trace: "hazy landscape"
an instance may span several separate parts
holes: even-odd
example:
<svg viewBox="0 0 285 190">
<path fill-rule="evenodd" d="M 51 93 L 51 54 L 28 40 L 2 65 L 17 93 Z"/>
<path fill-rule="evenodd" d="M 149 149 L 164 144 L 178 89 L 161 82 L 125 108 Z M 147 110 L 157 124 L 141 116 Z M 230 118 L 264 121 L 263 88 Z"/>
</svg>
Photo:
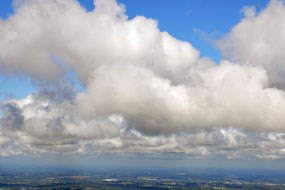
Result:
<svg viewBox="0 0 285 190">
<path fill-rule="evenodd" d="M 285 173 L 283 172 L 260 170 L 251 171 L 247 170 L 202 170 L 168 169 L 128 170 L 114 170 L 88 171 L 64 169 L 54 168 L 55 169 L 42 168 L 37 170 L 33 170 L 25 168 L 19 168 L 18 170 L 12 171 L 1 170 L 0 181 L 0 188 L 3 189 L 84 189 L 158 189 L 162 190 L 171 189 L 227 189 L 250 189 L 254 190 L 269 189 L 285 189 Z"/>
</svg>

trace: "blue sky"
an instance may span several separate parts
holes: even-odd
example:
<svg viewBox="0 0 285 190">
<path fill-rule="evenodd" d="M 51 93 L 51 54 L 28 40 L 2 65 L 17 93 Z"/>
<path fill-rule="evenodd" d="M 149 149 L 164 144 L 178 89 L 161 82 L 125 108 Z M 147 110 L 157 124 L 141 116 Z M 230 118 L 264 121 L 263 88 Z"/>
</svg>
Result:
<svg viewBox="0 0 285 190">
<path fill-rule="evenodd" d="M 192 43 L 194 47 L 200 51 L 202 57 L 209 57 L 217 62 L 221 59 L 221 54 L 218 48 L 214 44 L 215 40 L 223 36 L 237 23 L 241 20 L 243 16 L 240 11 L 244 6 L 255 6 L 258 11 L 263 8 L 268 4 L 268 0 L 240 0 L 236 1 L 222 0 L 202 0 L 198 1 L 194 0 L 158 0 L 154 1 L 150 0 L 118 0 L 125 5 L 126 5 L 127 13 L 130 19 L 137 15 L 141 15 L 158 20 L 160 30 L 168 32 L 176 38 L 185 41 Z M 12 98 L 22 98 L 31 93 L 36 91 L 35 87 L 31 84 L 30 80 L 12 76 L 0 76 L 0 99 Z M 6 19 L 13 14 L 13 0 L 1 1 L 0 8 L 0 16 L 2 19 Z M 80 4 L 87 10 L 90 11 L 94 9 L 93 0 L 79 0 Z M 83 90 L 79 85 L 78 89 Z"/>
</svg>

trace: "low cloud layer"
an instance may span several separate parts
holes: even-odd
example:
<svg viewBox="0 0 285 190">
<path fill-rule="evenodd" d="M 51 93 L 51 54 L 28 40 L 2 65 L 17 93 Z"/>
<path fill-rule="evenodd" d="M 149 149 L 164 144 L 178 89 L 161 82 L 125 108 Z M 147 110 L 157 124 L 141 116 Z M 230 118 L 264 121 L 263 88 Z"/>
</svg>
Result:
<svg viewBox="0 0 285 190">
<path fill-rule="evenodd" d="M 0 72 L 4 75 L 23 75 L 32 79 L 38 87 L 39 91 L 20 100 L 8 99 L 1 102 L 0 139 L 0 155 L 82 154 L 93 155 L 108 153 L 137 153 L 160 154 L 169 153 L 193 156 L 220 156 L 230 158 L 283 158 L 285 154 L 284 148 L 285 136 L 285 96 L 283 87 L 285 83 L 282 73 L 284 69 L 282 49 L 283 35 L 282 31 L 285 9 L 283 2 L 273 1 L 261 13 L 256 13 L 252 7 L 244 8 L 245 18 L 233 28 L 229 34 L 217 43 L 224 52 L 226 59 L 217 64 L 208 58 L 201 58 L 198 51 L 190 43 L 176 39 L 166 32 L 160 31 L 155 20 L 139 16 L 129 20 L 125 12 L 125 7 L 112 0 L 95 0 L 95 11 L 86 12 L 77 1 L 65 0 L 44 1 L 36 0 L 15 1 L 15 14 L 6 20 L 0 21 Z M 85 89 L 79 93 L 66 77 L 71 70 Z"/>
</svg>

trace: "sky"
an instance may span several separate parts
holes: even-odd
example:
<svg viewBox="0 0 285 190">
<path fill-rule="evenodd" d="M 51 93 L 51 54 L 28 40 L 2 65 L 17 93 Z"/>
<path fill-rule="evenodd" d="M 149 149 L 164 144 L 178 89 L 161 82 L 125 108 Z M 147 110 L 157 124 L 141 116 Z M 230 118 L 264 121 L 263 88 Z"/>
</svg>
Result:
<svg viewBox="0 0 285 190">
<path fill-rule="evenodd" d="M 119 0 L 118 2 L 123 3 L 127 9 L 126 11 L 129 18 L 132 18 L 138 15 L 142 15 L 148 18 L 152 18 L 158 20 L 160 30 L 169 32 L 172 35 L 178 39 L 188 41 L 193 44 L 196 48 L 200 50 L 201 56 L 209 57 L 217 62 L 221 59 L 220 49 L 215 46 L 214 41 L 224 35 L 237 23 L 244 17 L 241 13 L 242 8 L 248 6 L 255 6 L 258 11 L 264 8 L 268 3 L 268 0 L 242 0 L 236 1 L 218 0 L 214 1 L 206 0 L 198 1 L 180 0 L 178 3 L 173 0 L 169 0 L 165 1 L 161 0 L 151 1 L 140 0 L 136 1 L 128 0 Z M 21 77 L 14 77 L 0 76 L 1 88 L 0 99 L 4 99 L 8 97 L 12 97 L 21 98 L 37 90 L 28 79 L 22 80 Z M 14 13 L 13 4 L 13 0 L 6 0 L 1 2 L 0 11 L 0 18 L 6 19 Z M 93 0 L 77 0 L 86 11 L 92 11 L 94 8 Z M 21 82 L 20 88 L 17 84 Z"/>
<path fill-rule="evenodd" d="M 274 166 L 285 158 L 285 95 L 284 91 L 285 83 L 284 41 L 285 7 L 283 1 L 247 0 L 234 1 L 218 0 L 187 1 L 99 0 L 61 0 L 51 1 L 29 0 L 7 0 L 0 3 L 0 156 L 3 160 L 12 158 L 18 162 L 19 158 L 74 157 L 96 158 L 100 157 L 133 158 L 140 160 L 181 160 L 196 159 L 211 163 L 215 160 L 226 160 L 231 163 L 245 163 L 244 160 L 270 163 Z"/>
</svg>

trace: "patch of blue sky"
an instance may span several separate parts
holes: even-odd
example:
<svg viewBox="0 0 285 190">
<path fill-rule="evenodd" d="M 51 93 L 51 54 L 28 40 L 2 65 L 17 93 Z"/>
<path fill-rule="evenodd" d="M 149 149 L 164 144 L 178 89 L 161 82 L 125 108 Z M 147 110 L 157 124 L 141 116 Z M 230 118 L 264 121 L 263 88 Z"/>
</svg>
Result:
<svg viewBox="0 0 285 190">
<path fill-rule="evenodd" d="M 84 86 L 81 84 L 76 73 L 73 69 L 69 67 L 67 62 L 59 56 L 54 55 L 50 55 L 50 58 L 54 64 L 56 64 L 61 70 L 65 72 L 65 78 L 75 89 L 77 91 L 81 92 L 85 90 Z"/>
<path fill-rule="evenodd" d="M 20 99 L 25 97 L 30 94 L 35 92 L 36 91 L 36 87 L 33 85 L 29 79 L 22 77 L 18 77 L 8 76 L 10 77 L 0 75 L 0 101 L 3 100 L 7 99 L 12 98 Z"/>
<path fill-rule="evenodd" d="M 78 79 L 78 77 L 75 71 L 73 70 L 69 70 L 66 75 L 66 78 L 69 82 L 74 88 L 75 90 L 79 92 L 83 92 L 85 91 L 85 87 L 82 85 Z"/>
<path fill-rule="evenodd" d="M 94 1 L 92 0 L 78 0 L 78 1 L 81 5 L 81 6 L 85 8 L 85 10 L 89 12 L 94 10 L 95 6 L 94 8 Z"/>
<path fill-rule="evenodd" d="M 0 3 L 0 18 L 2 19 L 6 19 L 14 13 L 13 6 L 13 0 L 1 0 Z"/>
</svg>

